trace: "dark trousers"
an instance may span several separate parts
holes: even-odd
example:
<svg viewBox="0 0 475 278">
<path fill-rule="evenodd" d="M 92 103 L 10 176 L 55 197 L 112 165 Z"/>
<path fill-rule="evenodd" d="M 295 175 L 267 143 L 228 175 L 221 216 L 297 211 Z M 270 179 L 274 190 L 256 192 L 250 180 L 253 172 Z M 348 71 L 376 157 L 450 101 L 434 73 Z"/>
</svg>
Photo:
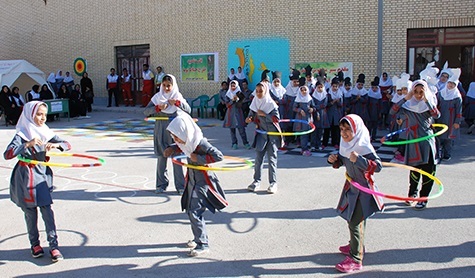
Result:
<svg viewBox="0 0 475 278">
<path fill-rule="evenodd" d="M 50 249 L 56 249 L 58 246 L 56 229 L 55 225 L 54 214 L 50 205 L 39 207 L 45 226 L 47 236 L 47 240 L 49 243 Z M 40 244 L 39 237 L 38 224 L 37 226 L 38 218 L 38 206 L 33 208 L 22 208 L 24 214 L 27 227 L 28 235 L 31 246 L 35 246 Z"/>
<path fill-rule="evenodd" d="M 362 262 L 364 254 L 364 244 L 366 223 L 366 219 L 363 219 L 363 212 L 361 204 L 359 199 L 358 199 L 351 219 L 348 223 L 350 234 L 350 256 L 356 261 L 360 263 Z"/>
<path fill-rule="evenodd" d="M 323 146 L 328 146 L 329 138 L 331 133 L 331 141 L 333 146 L 336 145 L 340 146 L 339 145 L 340 141 L 339 126 L 337 125 L 333 125 L 329 128 L 326 128 L 324 129 L 323 140 L 322 142 Z"/>
<path fill-rule="evenodd" d="M 208 239 L 208 235 L 207 235 L 205 219 L 204 220 L 203 214 L 206 210 L 206 208 L 201 202 L 199 198 L 195 197 L 191 197 L 190 207 L 187 211 L 190 220 L 192 232 L 194 236 L 194 241 L 197 245 L 202 247 L 207 248 L 209 244 Z"/>
<path fill-rule="evenodd" d="M 220 120 L 224 120 L 224 119 L 226 112 L 227 109 L 225 104 L 219 103 L 217 106 L 217 115 Z"/>
<path fill-rule="evenodd" d="M 419 182 L 422 178 L 422 183 L 420 193 L 420 197 L 426 197 L 430 194 L 434 181 L 430 178 L 415 171 L 410 171 L 410 184 L 408 196 L 412 197 L 413 196 L 417 195 Z M 436 166 L 433 159 L 432 152 L 428 163 L 415 166 L 414 167 L 424 171 L 434 176 L 436 171 Z"/>
<path fill-rule="evenodd" d="M 247 135 L 244 127 L 238 127 L 239 133 L 241 137 L 243 144 L 244 145 L 249 144 L 248 140 L 247 139 Z M 231 138 L 232 140 L 232 144 L 238 144 L 238 142 L 236 134 L 236 128 L 230 128 Z"/>
<path fill-rule="evenodd" d="M 113 97 L 114 95 L 115 105 L 118 106 L 118 101 L 119 93 L 118 88 L 112 88 L 108 90 L 108 106 L 111 106 L 112 99 L 112 95 Z"/>
</svg>

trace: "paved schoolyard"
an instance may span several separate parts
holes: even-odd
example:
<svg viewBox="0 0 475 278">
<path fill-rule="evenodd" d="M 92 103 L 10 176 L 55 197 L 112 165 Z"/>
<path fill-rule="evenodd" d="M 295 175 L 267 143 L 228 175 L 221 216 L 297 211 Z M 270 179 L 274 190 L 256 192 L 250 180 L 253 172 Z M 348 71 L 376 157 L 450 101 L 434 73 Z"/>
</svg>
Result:
<svg viewBox="0 0 475 278">
<path fill-rule="evenodd" d="M 2 218 L 0 226 L 0 271 L 2 277 L 257 277 L 343 277 L 348 275 L 337 273 L 333 266 L 345 258 L 336 249 L 348 241 L 348 231 L 344 220 L 337 216 L 334 210 L 344 181 L 344 169 L 333 170 L 320 155 L 309 157 L 280 153 L 278 164 L 279 192 L 274 195 L 247 192 L 246 187 L 252 180 L 253 170 L 217 173 L 226 191 L 230 206 L 220 213 L 206 215 L 212 251 L 204 258 L 187 258 L 185 243 L 193 237 L 186 215 L 180 211 L 179 197 L 171 184 L 166 194 L 157 195 L 153 193 L 156 160 L 150 135 L 153 123 L 144 123 L 139 108 L 101 108 L 91 114 L 91 119 L 55 121 L 49 125 L 73 145 L 72 152 L 93 155 L 106 159 L 105 166 L 93 168 L 54 168 L 56 189 L 53 194 L 60 249 L 65 257 L 64 261 L 52 265 L 49 255 L 38 259 L 31 258 L 22 212 L 9 199 L 8 183 L 11 170 L 17 160 L 0 160 L 0 203 Z M 473 187 L 475 137 L 464 134 L 454 150 L 453 160 L 439 165 L 436 175 L 444 182 L 445 192 L 440 198 L 430 201 L 427 210 L 415 211 L 399 202 L 388 200 L 386 212 L 375 216 L 368 221 L 364 270 L 354 276 L 367 277 L 470 277 L 475 270 L 475 197 Z M 222 128 L 220 121 L 213 119 L 198 119 L 205 136 L 226 155 L 252 159 L 255 151 L 242 149 L 232 150 L 228 130 Z M 386 168 L 375 177 L 381 189 L 389 193 L 403 195 L 407 192 L 407 170 Z M 4 149 L 14 135 L 14 128 L 2 126 L 0 130 L 0 144 Z M 263 185 L 267 187 L 267 170 L 264 170 Z M 42 245 L 48 247 L 43 231 L 41 237 Z M 58 161 L 71 162 L 70 158 L 55 158 Z M 248 128 L 248 139 L 252 138 L 252 128 Z"/>
</svg>

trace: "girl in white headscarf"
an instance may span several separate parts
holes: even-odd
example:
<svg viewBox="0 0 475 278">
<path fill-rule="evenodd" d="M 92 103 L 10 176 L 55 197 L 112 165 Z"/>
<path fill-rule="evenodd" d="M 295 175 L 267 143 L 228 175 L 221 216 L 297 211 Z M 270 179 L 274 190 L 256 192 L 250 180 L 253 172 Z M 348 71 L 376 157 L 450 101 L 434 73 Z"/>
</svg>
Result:
<svg viewBox="0 0 475 278">
<path fill-rule="evenodd" d="M 235 79 L 230 82 L 229 88 L 226 94 L 225 99 L 225 103 L 227 108 L 225 118 L 223 123 L 223 127 L 230 129 L 232 148 L 237 150 L 238 146 L 238 141 L 236 135 L 236 128 L 238 129 L 244 146 L 246 149 L 250 149 L 251 147 L 247 139 L 245 119 L 245 114 L 244 116 L 243 110 L 240 105 L 243 98 L 239 84 Z"/>
<path fill-rule="evenodd" d="M 465 121 L 469 127 L 467 131 L 468 134 L 472 134 L 472 133 L 475 128 L 475 82 L 471 82 L 466 97 L 464 101 L 464 110 L 463 114 Z"/>
<path fill-rule="evenodd" d="M 293 104 L 293 110 L 295 113 L 295 119 L 313 123 L 313 115 L 315 111 L 315 105 L 310 94 L 310 89 L 306 86 L 301 86 Z M 301 147 L 301 154 L 305 156 L 310 156 L 312 155 L 309 149 L 308 142 L 309 144 L 310 134 L 305 134 L 298 137 Z M 295 122 L 293 126 L 293 131 L 296 132 L 303 131 L 309 128 L 308 124 L 304 124 L 299 122 Z"/>
<path fill-rule="evenodd" d="M 64 258 L 59 251 L 54 216 L 51 206 L 52 202 L 51 192 L 53 191 L 53 173 L 50 167 L 21 161 L 18 161 L 13 170 L 10 182 L 10 189 L 11 199 L 15 204 L 21 208 L 24 214 L 31 246 L 31 250 L 32 256 L 36 258 L 44 255 L 44 251 L 40 244 L 37 222 L 37 210 L 40 209 L 45 225 L 47 240 L 49 244 L 51 259 L 55 262 Z M 24 105 L 23 111 L 17 124 L 16 129 L 16 134 L 4 153 L 4 158 L 8 160 L 20 156 L 29 160 L 42 161 L 48 161 L 47 152 L 53 149 L 57 149 L 61 151 L 65 151 L 70 149 L 69 143 L 59 138 L 46 124 L 47 107 L 45 103 L 38 101 L 30 101 Z"/>
<path fill-rule="evenodd" d="M 177 112 L 181 110 L 191 114 L 191 108 L 179 91 L 178 85 L 176 79 L 173 75 L 168 74 L 164 76 L 161 84 L 160 91 L 155 94 L 144 110 L 144 115 L 149 116 L 163 117 L 171 120 L 172 119 L 177 116 Z M 155 193 L 159 194 L 165 191 L 169 184 L 167 166 L 168 158 L 164 156 L 164 151 L 169 145 L 173 144 L 173 140 L 169 133 L 165 130 L 169 124 L 169 120 L 156 120 L 154 128 L 154 151 L 157 158 L 156 181 L 156 188 Z M 182 194 L 184 190 L 184 185 L 185 181 L 182 167 L 173 163 L 174 181 L 175 187 L 178 193 Z"/>
<path fill-rule="evenodd" d="M 181 199 L 181 204 L 182 210 L 185 210 L 189 217 L 194 237 L 193 240 L 188 241 L 187 246 L 192 248 L 187 255 L 193 257 L 202 255 L 209 252 L 209 244 L 205 221 L 203 214 L 207 207 L 213 214 L 218 210 L 223 210 L 228 204 L 225 197 L 224 191 L 221 187 L 217 177 L 212 171 L 199 170 L 188 168 L 185 190 Z M 218 149 L 211 145 L 203 135 L 200 129 L 189 115 L 178 110 L 177 116 L 168 125 L 167 130 L 173 138 L 176 144 L 168 147 L 164 152 L 165 157 L 169 157 L 183 152 L 188 160 L 188 164 L 192 165 L 205 167 L 211 163 L 217 162 L 223 160 L 223 155 Z"/>
<path fill-rule="evenodd" d="M 380 172 L 382 168 L 382 163 L 371 144 L 370 134 L 361 117 L 354 114 L 349 114 L 341 119 L 339 125 L 341 138 L 340 143 L 339 153 L 330 155 L 327 161 L 336 169 L 345 165 L 347 176 L 362 186 L 378 191 L 372 177 L 375 172 Z M 364 248 L 366 219 L 375 213 L 384 209 L 384 204 L 382 199 L 374 195 L 363 193 L 355 187 L 351 185 L 350 181 L 346 181 L 337 207 L 337 212 L 347 221 L 350 233 L 350 240 L 348 245 L 339 246 L 339 251 L 347 256 L 345 260 L 336 265 L 336 269 L 342 272 L 351 272 L 361 270 L 364 253 Z"/>
<path fill-rule="evenodd" d="M 436 105 L 436 100 L 432 92 L 425 81 L 421 80 L 413 82 L 412 87 L 408 94 L 391 109 L 390 114 L 394 115 L 400 111 L 400 121 L 404 123 L 402 127 L 407 130 L 403 135 L 408 140 L 434 134 L 431 126 L 435 119 L 440 118 L 440 113 Z M 436 147 L 435 138 L 432 137 L 424 141 L 405 145 L 405 158 L 404 163 L 408 165 L 413 166 L 434 175 L 436 170 L 436 156 L 437 152 Z M 420 197 L 428 197 L 432 188 L 433 180 L 415 171 L 411 171 L 409 176 L 410 184 L 408 195 L 410 197 L 417 197 L 419 180 L 422 180 L 422 188 L 419 194 Z M 428 201 L 421 201 L 416 204 L 415 209 L 420 210 L 425 209 Z M 412 202 L 406 202 L 407 205 L 412 205 Z"/>
<path fill-rule="evenodd" d="M 445 160 L 451 160 L 452 147 L 454 144 L 456 139 L 460 137 L 460 125 L 462 121 L 462 95 L 457 87 L 459 83 L 459 79 L 461 72 L 460 68 L 455 69 L 449 69 L 450 76 L 445 87 L 437 94 L 438 108 L 441 114 L 440 118 L 437 119 L 437 123 L 441 123 L 448 126 L 448 131 L 438 137 L 436 141 L 440 144 L 439 149 L 439 157 Z"/>
<path fill-rule="evenodd" d="M 253 145 L 256 151 L 256 155 L 254 171 L 253 182 L 248 186 L 248 190 L 253 192 L 257 191 L 260 187 L 264 156 L 267 154 L 269 170 L 269 182 L 270 184 L 267 190 L 268 193 L 275 193 L 277 190 L 277 178 L 276 174 L 277 168 L 277 150 L 282 144 L 282 136 L 269 136 L 269 135 L 256 132 Z M 256 85 L 256 95 L 251 103 L 249 116 L 246 120 L 246 123 L 254 123 L 257 129 L 267 132 L 281 132 L 279 121 L 280 117 L 277 104 L 272 99 L 266 82 L 261 82 Z"/>
</svg>

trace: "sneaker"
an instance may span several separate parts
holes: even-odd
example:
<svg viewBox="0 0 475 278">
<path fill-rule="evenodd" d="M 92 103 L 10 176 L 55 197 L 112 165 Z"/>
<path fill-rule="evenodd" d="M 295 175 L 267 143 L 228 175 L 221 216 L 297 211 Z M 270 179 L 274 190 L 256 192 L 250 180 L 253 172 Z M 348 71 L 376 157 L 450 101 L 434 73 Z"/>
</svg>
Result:
<svg viewBox="0 0 475 278">
<path fill-rule="evenodd" d="M 339 149 L 339 145 L 334 145 L 334 147 L 337 151 Z"/>
<path fill-rule="evenodd" d="M 234 150 L 238 149 L 238 145 L 236 144 L 232 144 L 232 149 L 236 149 Z"/>
<path fill-rule="evenodd" d="M 350 251 L 351 249 L 350 244 L 346 244 L 348 245 L 341 246 L 339 247 L 339 251 L 343 254 L 348 256 L 350 255 Z M 365 253 L 365 248 L 364 246 L 363 253 Z"/>
<path fill-rule="evenodd" d="M 347 256 L 344 260 L 335 266 L 338 271 L 346 273 L 357 271 L 361 270 L 363 266 L 362 265 L 362 264 L 355 261 L 351 258 Z"/>
<path fill-rule="evenodd" d="M 249 143 L 248 143 L 243 146 L 247 149 L 248 149 L 248 150 L 252 148 Z"/>
<path fill-rule="evenodd" d="M 304 156 L 308 156 L 306 157 L 311 156 L 312 156 L 311 152 L 308 150 L 306 150 L 302 152 L 303 157 Z"/>
<path fill-rule="evenodd" d="M 410 201 L 408 200 L 404 202 L 406 204 L 404 205 L 411 206 L 412 206 L 414 202 L 415 201 Z M 416 195 L 411 195 L 413 196 L 409 195 L 408 197 L 416 198 L 418 196 Z"/>
<path fill-rule="evenodd" d="M 50 251 L 50 253 L 52 260 L 53 263 L 57 262 L 64 259 L 63 255 L 61 253 L 58 249 L 54 249 Z"/>
<path fill-rule="evenodd" d="M 260 187 L 260 182 L 256 181 L 253 182 L 247 187 L 248 191 L 254 192 L 258 190 Z"/>
<path fill-rule="evenodd" d="M 276 182 L 272 183 L 271 183 L 267 190 L 268 193 L 273 194 L 277 192 L 278 187 Z"/>
<path fill-rule="evenodd" d="M 427 201 L 422 201 L 424 202 L 418 202 L 414 207 L 415 210 L 423 210 L 425 209 L 427 205 Z"/>
<path fill-rule="evenodd" d="M 196 248 L 197 244 L 194 240 L 189 240 L 186 245 L 186 247 L 193 249 Z"/>
<path fill-rule="evenodd" d="M 155 192 L 156 194 L 160 194 L 166 191 L 164 190 L 166 189 L 164 189 L 160 187 L 156 189 Z"/>
<path fill-rule="evenodd" d="M 313 152 L 315 152 L 317 149 L 315 147 L 311 147 L 310 151 Z"/>
<path fill-rule="evenodd" d="M 317 149 L 321 151 L 325 149 L 325 146 L 321 146 Z"/>
<path fill-rule="evenodd" d="M 38 258 L 43 256 L 44 255 L 44 251 L 42 247 L 39 245 L 35 245 L 37 246 L 32 246 L 31 249 L 31 253 L 34 258 Z"/>
<path fill-rule="evenodd" d="M 394 156 L 395 160 L 399 161 L 400 162 L 404 162 L 405 158 L 404 156 L 403 156 L 399 153 Z"/>
<path fill-rule="evenodd" d="M 472 133 L 475 128 L 475 124 L 473 124 L 468 128 L 467 133 L 468 134 L 472 134 Z"/>
<path fill-rule="evenodd" d="M 451 155 L 446 155 L 441 159 L 448 161 L 451 159 Z"/>
<path fill-rule="evenodd" d="M 183 189 L 179 189 L 178 191 L 177 189 L 177 193 L 181 196 L 183 195 L 184 191 Z"/>
<path fill-rule="evenodd" d="M 188 252 L 188 256 L 193 257 L 202 256 L 210 252 L 208 247 L 201 246 L 197 246 L 197 247 L 193 249 Z"/>
</svg>

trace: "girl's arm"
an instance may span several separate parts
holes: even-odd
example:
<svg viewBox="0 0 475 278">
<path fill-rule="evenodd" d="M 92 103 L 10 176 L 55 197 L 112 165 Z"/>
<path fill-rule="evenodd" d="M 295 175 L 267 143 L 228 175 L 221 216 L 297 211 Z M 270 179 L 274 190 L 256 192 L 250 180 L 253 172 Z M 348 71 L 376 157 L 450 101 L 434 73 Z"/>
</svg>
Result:
<svg viewBox="0 0 475 278">
<path fill-rule="evenodd" d="M 293 111 L 297 113 L 300 113 L 301 110 L 300 105 L 299 103 L 295 102 L 294 101 L 293 107 Z"/>
<path fill-rule="evenodd" d="M 455 123 L 459 125 L 461 124 L 462 120 L 462 99 L 460 98 L 458 98 L 456 103 L 455 104 Z"/>
<path fill-rule="evenodd" d="M 372 153 L 365 155 L 358 155 L 357 159 L 354 165 L 361 170 L 373 173 L 376 172 L 380 172 L 382 168 L 382 164 L 381 160 L 376 154 Z"/>
<path fill-rule="evenodd" d="M 343 165 L 343 162 L 340 155 L 338 154 L 332 154 L 327 158 L 327 162 L 330 164 L 332 164 L 332 167 L 335 169 L 337 169 Z"/>
<path fill-rule="evenodd" d="M 403 99 L 401 99 L 398 103 L 394 103 L 391 108 L 389 113 L 390 115 L 394 115 L 399 111 L 402 106 L 406 101 L 404 97 Z"/>
<path fill-rule="evenodd" d="M 279 109 L 273 109 L 272 111 L 267 114 L 266 115 L 266 119 L 273 122 L 274 123 L 278 123 L 280 118 L 280 116 L 278 110 Z"/>
<path fill-rule="evenodd" d="M 66 141 L 62 139 L 55 135 L 48 143 L 51 143 L 53 147 L 61 151 L 68 151 L 71 149 L 71 145 Z"/>
<path fill-rule="evenodd" d="M 224 157 L 221 151 L 215 147 L 210 144 L 206 139 L 203 139 L 198 147 L 205 151 L 205 154 L 200 154 L 192 153 L 197 156 L 196 157 L 196 161 L 193 161 L 196 163 L 200 165 L 208 164 L 221 161 L 225 158 Z"/>
<path fill-rule="evenodd" d="M 152 115 L 159 112 L 160 110 L 157 105 L 156 107 L 152 101 L 150 101 L 145 108 L 143 112 L 144 115 L 147 116 Z"/>
<path fill-rule="evenodd" d="M 18 155 L 24 153 L 27 148 L 27 146 L 28 142 L 26 142 L 19 136 L 17 135 L 16 134 L 10 143 L 7 147 L 3 155 L 5 160 L 13 159 L 14 158 Z"/>
<path fill-rule="evenodd" d="M 191 108 L 189 104 L 185 101 L 179 101 L 177 100 L 175 104 L 178 107 L 182 110 L 188 113 L 189 114 L 191 114 Z"/>
</svg>

